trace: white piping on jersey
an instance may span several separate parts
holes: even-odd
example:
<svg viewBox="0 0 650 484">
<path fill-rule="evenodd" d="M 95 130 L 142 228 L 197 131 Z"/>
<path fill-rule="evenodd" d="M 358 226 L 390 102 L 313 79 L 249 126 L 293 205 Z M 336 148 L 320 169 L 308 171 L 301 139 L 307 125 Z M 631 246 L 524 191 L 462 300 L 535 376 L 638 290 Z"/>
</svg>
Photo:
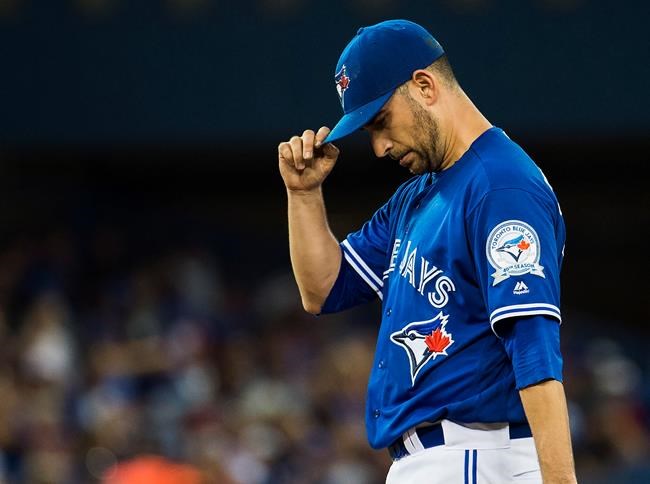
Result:
<svg viewBox="0 0 650 484">
<path fill-rule="evenodd" d="M 553 305 L 545 303 L 530 303 L 528 304 L 521 304 L 502 307 L 492 312 L 490 320 L 491 329 L 496 336 L 500 338 L 494 328 L 494 324 L 498 321 L 512 317 L 521 316 L 544 315 L 548 315 L 557 319 L 561 325 L 562 322 L 560 309 Z"/>
<path fill-rule="evenodd" d="M 383 281 L 372 271 L 358 254 L 353 248 L 346 238 L 342 243 L 342 244 L 349 252 L 367 272 L 370 277 L 374 280 L 379 287 L 383 287 Z"/>
<path fill-rule="evenodd" d="M 530 303 L 526 304 L 521 304 L 506 306 L 497 309 L 492 312 L 490 316 L 490 320 L 494 319 L 496 315 L 507 311 L 520 310 L 534 308 L 544 308 L 556 311 L 557 314 L 560 315 L 560 311 L 558 307 L 554 305 L 545 303 Z"/>
<path fill-rule="evenodd" d="M 541 169 L 542 168 L 537 167 L 540 172 L 542 177 L 546 184 L 550 189 L 553 194 L 554 192 L 554 191 L 552 187 L 547 178 Z M 563 215 L 559 202 L 557 202 L 557 206 L 560 216 L 564 216 Z"/>
<path fill-rule="evenodd" d="M 526 310 L 528 311 L 523 311 L 507 313 L 501 315 L 491 320 L 491 326 L 494 326 L 495 323 L 503 319 L 504 319 L 516 316 L 545 315 L 549 315 L 557 319 L 561 322 L 561 316 L 557 313 L 552 311 L 546 310 Z"/>
<path fill-rule="evenodd" d="M 347 261 L 351 266 L 363 279 L 377 294 L 381 301 L 383 299 L 382 292 L 368 277 L 360 268 L 348 253 L 347 251 L 343 251 L 344 256 Z"/>
</svg>

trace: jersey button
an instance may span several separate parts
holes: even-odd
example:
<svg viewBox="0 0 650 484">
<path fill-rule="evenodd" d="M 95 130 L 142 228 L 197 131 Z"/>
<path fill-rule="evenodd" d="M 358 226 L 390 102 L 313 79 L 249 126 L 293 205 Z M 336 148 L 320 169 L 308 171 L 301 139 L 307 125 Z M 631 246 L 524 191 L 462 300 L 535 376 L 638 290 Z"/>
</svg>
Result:
<svg viewBox="0 0 650 484">
<path fill-rule="evenodd" d="M 380 362 L 379 360 L 378 367 L 379 369 L 383 369 L 385 368 L 385 364 L 383 360 L 381 360 Z"/>
<path fill-rule="evenodd" d="M 375 418 L 379 418 L 381 414 L 380 410 L 376 409 L 375 409 L 373 413 L 373 417 Z"/>
<path fill-rule="evenodd" d="M 390 308 L 388 308 L 386 312 L 386 316 L 391 316 L 392 312 L 392 309 Z"/>
</svg>

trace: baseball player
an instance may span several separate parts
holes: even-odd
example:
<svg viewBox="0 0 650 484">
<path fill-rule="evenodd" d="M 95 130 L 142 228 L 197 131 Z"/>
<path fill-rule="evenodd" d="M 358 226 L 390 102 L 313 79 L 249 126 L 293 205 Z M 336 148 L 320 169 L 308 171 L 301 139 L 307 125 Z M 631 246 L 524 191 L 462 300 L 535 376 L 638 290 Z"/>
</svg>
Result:
<svg viewBox="0 0 650 484">
<path fill-rule="evenodd" d="M 382 319 L 367 393 L 366 428 L 371 447 L 387 449 L 393 460 L 386 482 L 391 484 L 426 483 L 502 484 L 513 482 L 576 483 L 562 375 L 562 360 L 559 348 L 560 308 L 560 269 L 566 232 L 558 202 L 542 172 L 520 147 L 482 115 L 458 85 L 441 46 L 423 27 L 405 20 L 391 20 L 360 29 L 342 53 L 335 71 L 335 83 L 345 115 L 332 130 L 307 131 L 279 145 L 279 168 L 287 189 L 291 262 L 305 309 L 312 314 L 335 312 L 378 298 L 382 301 Z M 334 166 L 340 152 L 331 142 L 364 128 L 378 157 L 389 156 L 414 173 L 362 228 L 338 243 L 328 226 L 321 185 Z"/>
</svg>

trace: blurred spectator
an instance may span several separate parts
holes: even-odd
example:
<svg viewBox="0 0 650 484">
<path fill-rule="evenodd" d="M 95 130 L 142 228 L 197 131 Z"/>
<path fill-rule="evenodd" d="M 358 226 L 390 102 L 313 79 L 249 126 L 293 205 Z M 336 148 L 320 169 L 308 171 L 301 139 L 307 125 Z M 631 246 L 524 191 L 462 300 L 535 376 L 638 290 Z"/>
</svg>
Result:
<svg viewBox="0 0 650 484">
<path fill-rule="evenodd" d="M 0 362 L 0 483 L 82 483 L 102 481 L 106 484 L 163 482 L 160 471 L 175 483 L 272 484 L 381 484 L 390 462 L 385 452 L 371 450 L 366 442 L 363 415 L 366 381 L 372 359 L 375 332 L 373 308 L 314 319 L 303 312 L 289 273 L 256 274 L 245 292 L 223 275 L 218 252 L 181 245 L 150 246 L 146 256 L 130 248 L 133 235 L 114 228 L 98 232 L 79 247 L 77 237 L 61 236 L 9 241 L 0 252 L 4 269 L 0 277 Z M 641 482 L 648 477 L 649 440 L 647 354 L 632 355 L 606 327 L 601 338 L 594 318 L 575 314 L 566 332 L 566 384 L 570 402 L 577 469 L 584 482 Z M 576 328 L 591 326 L 591 337 L 584 337 Z"/>
<path fill-rule="evenodd" d="M 105 484 L 201 484 L 203 481 L 199 471 L 189 466 L 170 462 L 162 458 L 154 456 L 142 456 L 131 461 L 119 464 L 109 469 L 106 473 L 106 475 L 102 482 Z"/>
</svg>

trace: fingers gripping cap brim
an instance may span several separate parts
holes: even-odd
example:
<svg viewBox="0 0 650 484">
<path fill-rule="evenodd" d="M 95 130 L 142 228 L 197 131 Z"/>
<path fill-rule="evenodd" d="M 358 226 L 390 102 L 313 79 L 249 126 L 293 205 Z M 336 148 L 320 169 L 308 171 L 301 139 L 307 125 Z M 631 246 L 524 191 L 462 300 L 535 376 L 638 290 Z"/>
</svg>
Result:
<svg viewBox="0 0 650 484">
<path fill-rule="evenodd" d="M 344 137 L 362 128 L 372 120 L 382 108 L 392 95 L 395 90 L 392 90 L 387 93 L 360 107 L 344 115 L 339 121 L 324 141 L 326 143 L 335 141 Z"/>
</svg>

